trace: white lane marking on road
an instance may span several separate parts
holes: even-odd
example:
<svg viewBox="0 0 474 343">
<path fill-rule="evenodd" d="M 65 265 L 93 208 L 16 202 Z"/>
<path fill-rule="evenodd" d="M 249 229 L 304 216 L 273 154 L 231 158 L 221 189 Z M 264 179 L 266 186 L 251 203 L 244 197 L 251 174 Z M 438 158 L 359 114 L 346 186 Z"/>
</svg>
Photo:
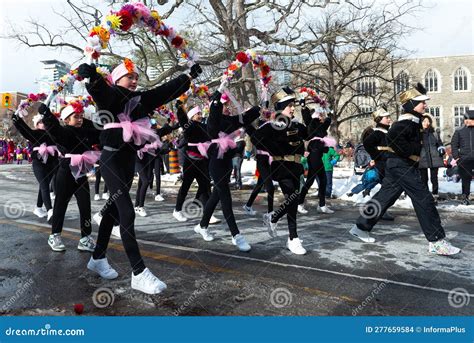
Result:
<svg viewBox="0 0 474 343">
<path fill-rule="evenodd" d="M 208 253 L 213 255 L 261 263 L 273 265 L 282 267 L 309 270 L 341 276 L 354 278 L 362 280 L 366 280 L 377 281 L 400 286 L 432 291 L 449 294 L 457 293 L 450 290 L 439 288 L 423 286 L 415 284 L 408 283 L 373 277 L 362 276 L 354 274 L 339 272 L 315 267 L 292 264 L 278 262 L 249 257 L 223 253 L 211 250 L 181 246 L 171 244 L 155 242 L 141 239 L 137 239 L 138 242 L 144 244 L 171 249 L 199 253 Z M 49 228 L 49 225 L 26 220 L 16 220 L 16 222 L 45 227 Z M 80 233 L 80 230 L 71 228 L 64 227 L 63 230 L 71 232 Z M 460 295 L 467 296 L 474 298 L 474 294 L 464 293 L 459 293 Z M 111 238 L 118 240 L 120 240 L 112 236 Z"/>
</svg>

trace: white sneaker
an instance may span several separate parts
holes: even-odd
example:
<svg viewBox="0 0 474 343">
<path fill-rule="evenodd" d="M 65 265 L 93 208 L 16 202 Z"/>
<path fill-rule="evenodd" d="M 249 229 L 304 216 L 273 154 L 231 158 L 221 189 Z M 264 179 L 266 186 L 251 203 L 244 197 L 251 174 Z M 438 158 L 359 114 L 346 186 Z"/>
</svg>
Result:
<svg viewBox="0 0 474 343">
<path fill-rule="evenodd" d="M 113 226 L 112 232 L 111 233 L 112 235 L 117 237 L 120 238 L 121 238 L 120 227 L 121 226 Z"/>
<path fill-rule="evenodd" d="M 93 215 L 93 220 L 94 220 L 96 224 L 100 226 L 101 220 L 102 220 L 102 216 L 101 216 L 100 212 L 97 212 L 97 213 Z"/>
<path fill-rule="evenodd" d="M 246 206 L 248 205 L 243 205 L 244 212 L 249 215 L 253 216 L 257 214 L 257 212 L 251 207 Z"/>
<path fill-rule="evenodd" d="M 302 241 L 298 238 L 294 238 L 291 241 L 289 237 L 287 243 L 287 248 L 293 253 L 297 255 L 303 255 L 307 252 L 302 245 Z"/>
<path fill-rule="evenodd" d="M 50 199 L 53 200 L 55 199 L 55 193 L 54 192 L 50 192 Z"/>
<path fill-rule="evenodd" d="M 247 242 L 245 238 L 245 237 L 240 234 L 238 234 L 234 237 L 232 237 L 232 243 L 237 246 L 240 251 L 247 252 L 251 250 L 251 247 Z"/>
<path fill-rule="evenodd" d="M 47 215 L 47 220 L 49 223 L 53 215 L 53 209 L 49 209 L 51 210 L 48 210 Z"/>
<path fill-rule="evenodd" d="M 48 239 L 48 243 L 53 251 L 65 251 L 66 249 L 65 245 L 63 243 L 61 238 L 61 234 L 51 234 Z"/>
<path fill-rule="evenodd" d="M 317 212 L 322 213 L 328 214 L 332 214 L 335 212 L 327 206 L 322 206 L 321 208 L 318 204 L 317 211 Z"/>
<path fill-rule="evenodd" d="M 156 200 L 154 201 L 161 202 L 165 200 L 163 196 L 161 194 L 157 194 L 154 199 Z"/>
<path fill-rule="evenodd" d="M 209 224 L 216 224 L 221 222 L 221 220 L 216 217 L 213 214 L 210 219 Z"/>
<path fill-rule="evenodd" d="M 267 213 L 263 215 L 263 222 L 265 227 L 266 225 L 268 233 L 272 237 L 277 237 L 277 230 L 278 222 L 276 223 L 272 223 L 271 220 L 273 213 L 272 211 L 271 213 Z"/>
<path fill-rule="evenodd" d="M 375 242 L 375 238 L 371 237 L 369 233 L 370 232 L 364 231 L 359 229 L 355 223 L 354 225 L 349 232 L 352 235 L 367 243 L 371 243 Z"/>
<path fill-rule="evenodd" d="M 205 241 L 213 241 L 214 239 L 213 235 L 209 232 L 208 228 L 202 228 L 199 223 L 194 227 L 194 231 L 202 236 Z"/>
<path fill-rule="evenodd" d="M 151 295 L 160 293 L 167 288 L 166 284 L 160 280 L 154 275 L 152 273 L 147 267 L 143 272 L 137 275 L 132 274 L 131 283 L 131 288 Z"/>
<path fill-rule="evenodd" d="M 182 211 L 178 211 L 174 210 L 173 213 L 173 217 L 180 222 L 186 222 L 187 220 L 187 219 L 182 213 Z"/>
<path fill-rule="evenodd" d="M 94 252 L 94 250 L 96 245 L 92 237 L 90 235 L 88 236 L 82 237 L 79 241 L 77 248 L 81 251 L 85 251 Z"/>
<path fill-rule="evenodd" d="M 94 197 L 94 201 L 99 201 L 100 199 L 100 195 L 99 194 L 95 194 Z"/>
<path fill-rule="evenodd" d="M 143 208 L 145 207 L 135 207 L 135 213 L 142 217 L 146 217 L 147 215 L 147 213 L 145 209 Z"/>
<path fill-rule="evenodd" d="M 91 257 L 87 265 L 88 269 L 95 272 L 99 274 L 102 278 L 111 280 L 117 278 L 118 274 L 116 270 L 111 267 L 106 257 L 105 258 L 96 260 L 91 256 Z"/>
<path fill-rule="evenodd" d="M 33 209 L 33 215 L 34 213 L 37 217 L 42 218 L 46 217 L 47 216 L 47 212 L 41 207 L 35 207 L 34 211 Z"/>
<path fill-rule="evenodd" d="M 432 253 L 445 256 L 453 255 L 457 254 L 461 252 L 461 249 L 453 246 L 450 242 L 445 239 L 442 239 L 435 242 L 429 242 L 429 252 Z"/>
<path fill-rule="evenodd" d="M 109 198 L 109 193 L 103 193 L 102 196 L 103 201 L 104 200 L 108 200 Z"/>
<path fill-rule="evenodd" d="M 304 205 L 298 205 L 298 213 L 303 214 L 307 214 L 308 212 L 304 207 Z"/>
</svg>

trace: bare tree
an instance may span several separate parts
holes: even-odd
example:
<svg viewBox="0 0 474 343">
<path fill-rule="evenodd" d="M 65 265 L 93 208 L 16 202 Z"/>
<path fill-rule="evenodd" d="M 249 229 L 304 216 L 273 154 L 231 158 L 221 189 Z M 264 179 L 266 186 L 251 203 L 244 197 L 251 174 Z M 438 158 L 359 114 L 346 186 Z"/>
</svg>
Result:
<svg viewBox="0 0 474 343">
<path fill-rule="evenodd" d="M 400 47 L 400 41 L 408 33 L 416 29 L 409 25 L 409 19 L 423 8 L 421 1 L 404 0 L 395 2 L 365 1 L 351 2 L 341 6 L 335 10 L 326 11 L 322 17 L 307 27 L 315 39 L 321 42 L 316 45 L 304 64 L 290 71 L 295 75 L 294 85 L 315 87 L 330 103 L 332 123 L 331 131 L 334 136 L 339 137 L 339 128 L 342 123 L 365 117 L 378 106 L 397 108 L 394 84 L 393 66 L 403 61 L 410 52 Z"/>
</svg>

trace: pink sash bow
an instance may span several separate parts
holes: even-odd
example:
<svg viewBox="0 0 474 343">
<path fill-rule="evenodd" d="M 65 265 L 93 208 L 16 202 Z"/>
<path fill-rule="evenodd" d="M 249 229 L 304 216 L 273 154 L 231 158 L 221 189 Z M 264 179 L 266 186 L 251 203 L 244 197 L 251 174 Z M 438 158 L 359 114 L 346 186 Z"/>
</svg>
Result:
<svg viewBox="0 0 474 343">
<path fill-rule="evenodd" d="M 60 154 L 57 148 L 58 147 L 54 145 L 50 146 L 46 145 L 46 143 L 42 143 L 39 147 L 35 147 L 34 146 L 33 151 L 37 151 L 38 155 L 38 159 L 41 159 L 44 164 L 46 164 L 48 159 L 49 155 L 54 156 L 55 152 L 58 152 L 58 156 Z"/>
<path fill-rule="evenodd" d="M 152 156 L 156 156 L 156 150 L 162 147 L 163 143 L 159 140 L 157 140 L 152 143 L 148 144 L 147 143 L 144 147 L 137 151 L 137 156 L 138 154 L 139 159 L 143 159 L 144 153 L 148 153 L 152 155 Z"/>
<path fill-rule="evenodd" d="M 269 152 L 264 150 L 257 150 L 257 154 L 261 155 L 265 155 L 268 156 L 269 160 L 269 164 L 272 164 L 273 159 Z"/>
<path fill-rule="evenodd" d="M 90 171 L 91 171 L 95 163 L 99 160 L 101 153 L 100 151 L 87 151 L 82 154 L 65 154 L 65 158 L 71 158 L 70 167 L 73 175 L 75 179 L 77 179 L 82 176 L 86 175 Z"/>
</svg>

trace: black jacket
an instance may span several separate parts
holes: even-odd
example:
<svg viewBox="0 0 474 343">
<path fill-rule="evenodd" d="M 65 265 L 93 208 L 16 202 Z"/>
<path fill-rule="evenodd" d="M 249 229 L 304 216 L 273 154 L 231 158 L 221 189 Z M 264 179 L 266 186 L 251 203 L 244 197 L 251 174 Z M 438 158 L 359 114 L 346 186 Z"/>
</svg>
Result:
<svg viewBox="0 0 474 343">
<path fill-rule="evenodd" d="M 63 155 L 68 154 L 82 154 L 87 151 L 93 150 L 93 145 L 99 145 L 100 140 L 99 138 L 102 131 L 94 127 L 94 125 L 91 121 L 84 118 L 82 127 L 65 126 L 61 126 L 58 119 L 53 114 L 45 114 L 43 120 L 46 130 L 57 146 L 58 149 Z M 70 162 L 70 158 L 62 158 L 60 163 L 64 166 L 68 166 Z"/>
<path fill-rule="evenodd" d="M 382 146 L 388 147 L 388 142 L 387 138 L 388 130 L 378 125 L 363 139 L 363 145 L 365 149 L 369 154 L 373 160 L 377 162 L 380 161 L 386 161 L 387 153 L 383 151 L 377 149 L 377 147 Z"/>
<path fill-rule="evenodd" d="M 150 90 L 144 91 L 131 91 L 119 86 L 112 86 L 108 85 L 102 76 L 98 75 L 91 77 L 91 82 L 86 85 L 87 90 L 98 106 L 100 117 L 104 116 L 107 123 L 114 122 L 120 122 L 117 116 L 123 112 L 128 101 L 136 96 L 140 96 L 140 102 L 130 115 L 132 121 L 146 117 L 156 108 L 176 98 L 185 92 L 190 87 L 190 79 L 187 75 L 183 74 L 176 78 Z M 103 146 L 108 146 L 114 148 L 120 148 L 123 144 L 122 128 L 114 128 L 102 131 L 100 139 Z M 128 144 L 133 145 L 133 141 Z"/>
<path fill-rule="evenodd" d="M 412 165 L 413 161 L 409 160 L 409 156 L 420 156 L 422 146 L 421 125 L 421 119 L 417 116 L 410 114 L 403 114 L 398 121 L 391 125 L 387 135 L 388 145 L 390 147 L 395 151 L 395 155 L 404 159 L 408 159 Z M 388 154 L 389 159 L 394 154 Z"/>
<path fill-rule="evenodd" d="M 201 122 L 194 121 L 187 118 L 187 115 L 181 106 L 177 109 L 177 114 L 179 125 L 183 128 L 183 132 L 184 140 L 188 143 L 198 143 L 207 142 L 211 140 L 207 130 L 207 125 Z M 200 159 L 204 158 L 199 152 L 198 148 L 195 146 L 187 146 L 186 150 L 189 157 L 194 158 Z"/>
<path fill-rule="evenodd" d="M 437 133 L 431 128 L 429 129 L 424 129 L 422 133 L 423 140 L 421 153 L 420 155 L 419 168 L 437 168 L 444 167 L 443 159 L 438 149 L 439 147 L 443 147 L 443 144 L 438 133 Z"/>
<path fill-rule="evenodd" d="M 452 138 L 451 144 L 452 148 L 452 154 L 455 159 L 459 158 L 462 160 L 474 160 L 474 126 L 464 126 L 456 130 Z"/>
<path fill-rule="evenodd" d="M 213 100 L 210 105 L 210 112 L 207 124 L 207 130 L 211 140 L 219 137 L 219 133 L 222 132 L 228 134 L 235 132 L 238 129 L 243 127 L 247 129 L 251 129 L 252 122 L 256 120 L 260 115 L 260 107 L 256 106 L 253 107 L 242 114 L 233 116 L 225 115 L 223 113 L 223 104 L 218 100 Z M 217 144 L 210 144 L 208 156 L 217 151 Z M 230 149 L 226 152 L 225 157 L 232 158 L 235 154 L 235 149 Z M 220 93 L 216 91 L 213 97 L 215 99 L 220 99 Z"/>
<path fill-rule="evenodd" d="M 322 121 L 318 118 L 312 118 L 310 109 L 307 107 L 302 107 L 302 115 L 304 123 L 307 129 L 307 135 L 306 140 L 311 142 L 309 142 L 307 149 L 309 151 L 322 149 L 324 153 L 330 149 L 325 146 L 323 142 L 317 140 L 310 141 L 312 139 L 316 137 L 323 138 L 327 136 L 327 131 L 329 128 L 332 120 L 328 117 Z"/>
<path fill-rule="evenodd" d="M 23 119 L 15 115 L 14 114 L 13 121 L 15 127 L 20 133 L 24 138 L 31 142 L 33 147 L 38 147 L 44 143 L 48 146 L 56 145 L 52 138 L 48 134 L 46 130 L 33 130 L 25 123 Z M 37 160 L 37 151 L 33 151 L 31 155 L 33 160 Z"/>
</svg>

